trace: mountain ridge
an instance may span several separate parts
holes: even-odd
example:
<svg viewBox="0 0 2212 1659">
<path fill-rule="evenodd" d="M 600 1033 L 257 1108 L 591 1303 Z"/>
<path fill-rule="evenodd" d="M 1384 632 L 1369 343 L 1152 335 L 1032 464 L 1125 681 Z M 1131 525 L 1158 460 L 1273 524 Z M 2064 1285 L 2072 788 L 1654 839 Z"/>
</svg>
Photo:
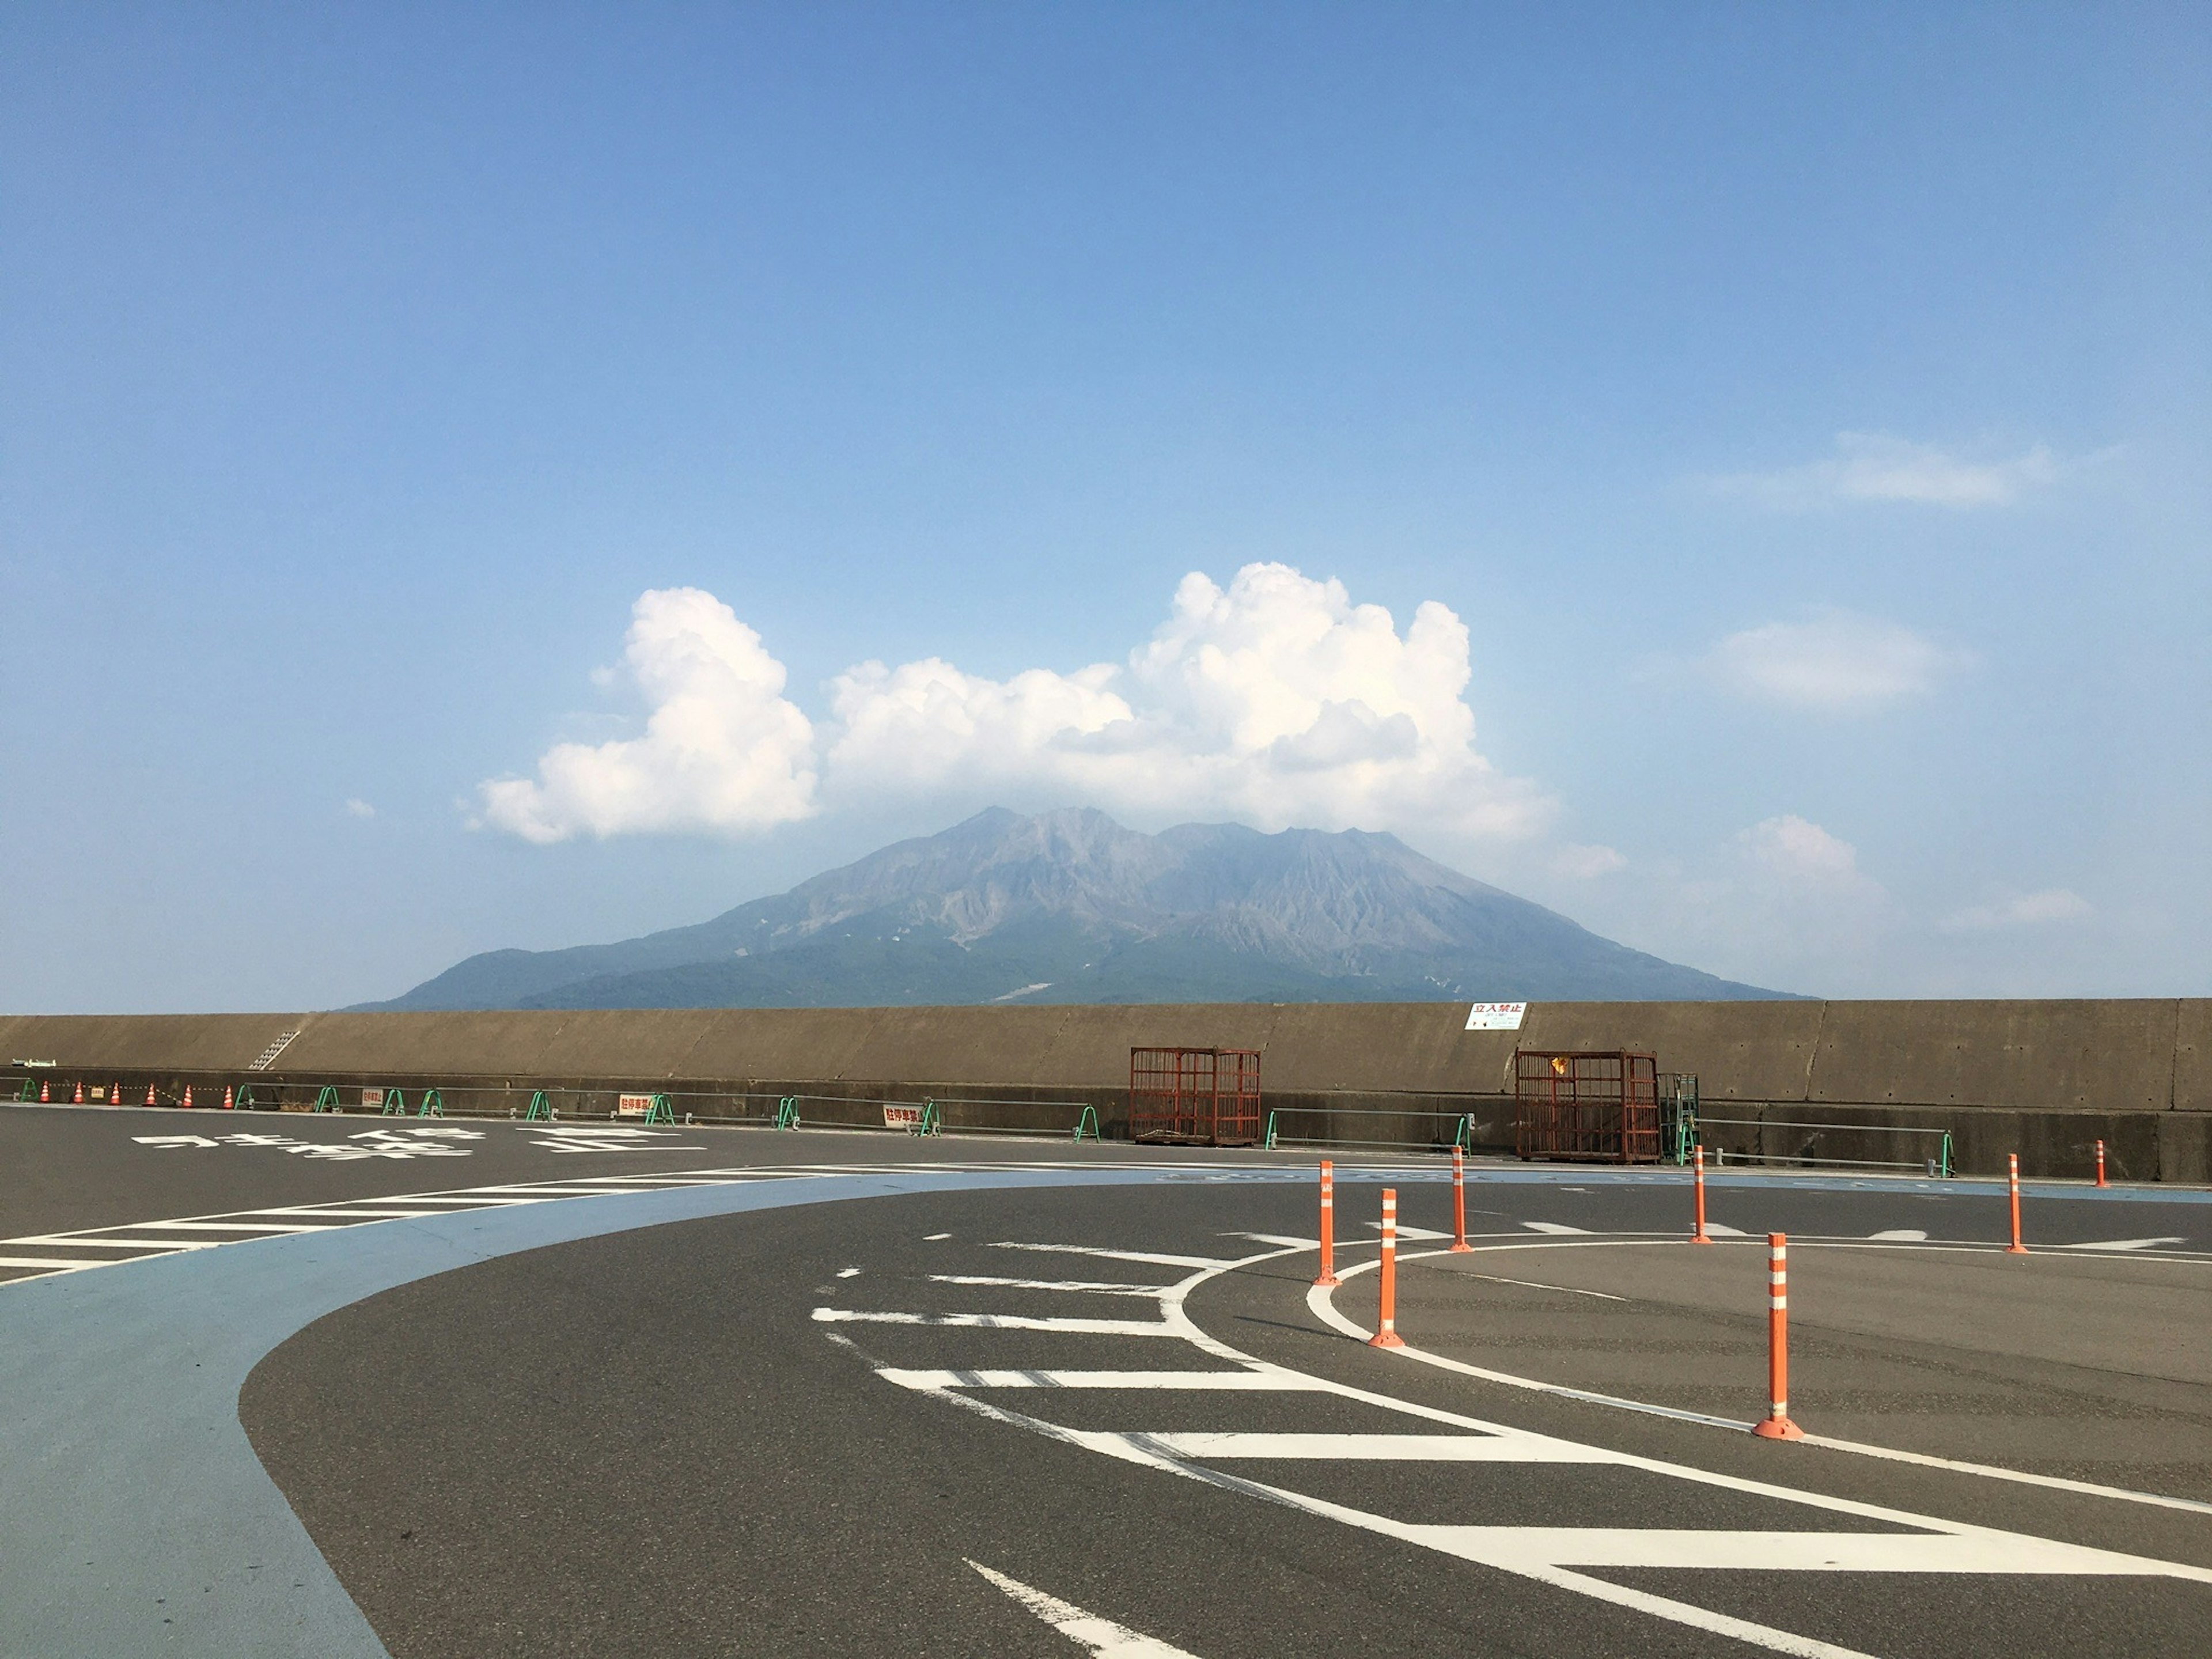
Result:
<svg viewBox="0 0 2212 1659">
<path fill-rule="evenodd" d="M 626 940 L 546 951 L 495 951 L 471 957 L 396 998 L 363 1009 L 870 1006 L 1001 1001 L 1526 1000 L 1741 1000 L 1789 997 L 1675 964 L 1602 939 L 1563 916 L 1425 858 L 1387 833 L 1292 830 L 1269 835 L 1235 824 L 1185 824 L 1147 836 L 1090 808 L 1024 816 L 994 807 L 936 835 L 908 840 L 705 921 Z"/>
</svg>

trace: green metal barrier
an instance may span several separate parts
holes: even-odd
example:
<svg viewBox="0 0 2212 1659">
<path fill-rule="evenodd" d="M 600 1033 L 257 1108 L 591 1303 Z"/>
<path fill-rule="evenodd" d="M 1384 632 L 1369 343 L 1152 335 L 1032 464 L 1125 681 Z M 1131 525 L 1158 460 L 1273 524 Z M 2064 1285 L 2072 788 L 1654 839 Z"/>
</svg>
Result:
<svg viewBox="0 0 2212 1659">
<path fill-rule="evenodd" d="M 1272 1151 L 1277 1149 L 1278 1142 L 1277 1113 L 1271 1109 L 1268 1113 L 1263 1143 L 1264 1149 Z"/>
<path fill-rule="evenodd" d="M 37 1097 L 31 1079 L 26 1076 L 21 1083 L 15 1098 L 17 1103 L 34 1103 Z"/>
<path fill-rule="evenodd" d="M 434 1086 L 424 1091 L 417 1114 L 418 1117 L 435 1116 L 442 1119 L 445 1115 L 444 1105 L 441 1091 Z"/>
<path fill-rule="evenodd" d="M 343 1109 L 339 1101 L 338 1089 L 333 1085 L 325 1085 L 319 1091 L 313 1109 L 315 1113 L 342 1113 Z"/>
<path fill-rule="evenodd" d="M 525 1115 L 525 1121 L 550 1121 L 554 1115 L 549 1097 L 544 1090 L 534 1091 Z"/>
<path fill-rule="evenodd" d="M 801 1123 L 798 1097 L 783 1097 L 780 1101 L 775 1125 L 776 1129 L 798 1129 Z"/>
<path fill-rule="evenodd" d="M 910 1133 L 916 1136 L 939 1136 L 942 1133 L 942 1116 L 938 1103 L 933 1099 L 926 1099 L 921 1118 L 909 1129 Z"/>
<path fill-rule="evenodd" d="M 258 1109 L 253 1095 L 252 1086 L 250 1083 L 239 1087 L 235 1095 L 234 1109 L 240 1110 Z"/>
<path fill-rule="evenodd" d="M 1087 1104 L 1083 1109 L 1073 1134 L 1073 1139 L 1079 1142 L 1086 1138 L 1096 1141 L 1103 1139 L 1097 1117 L 1094 1108 Z"/>
<path fill-rule="evenodd" d="M 660 1123 L 672 1124 L 676 1121 L 668 1095 L 656 1092 L 653 1096 L 645 1120 L 646 1124 Z"/>
<path fill-rule="evenodd" d="M 396 1115 L 404 1116 L 408 1114 L 404 1091 L 397 1087 L 385 1091 L 380 1115 L 387 1116 Z"/>
</svg>

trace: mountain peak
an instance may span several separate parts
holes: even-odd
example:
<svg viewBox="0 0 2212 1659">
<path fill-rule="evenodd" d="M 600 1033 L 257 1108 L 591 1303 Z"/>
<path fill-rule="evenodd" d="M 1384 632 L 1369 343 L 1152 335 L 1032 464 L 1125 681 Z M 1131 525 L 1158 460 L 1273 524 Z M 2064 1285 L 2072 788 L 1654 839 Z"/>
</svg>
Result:
<svg viewBox="0 0 2212 1659">
<path fill-rule="evenodd" d="M 1774 996 L 1626 949 L 1542 908 L 1447 868 L 1384 832 L 1294 829 L 1269 834 L 1234 823 L 1185 823 L 1148 836 L 1091 807 L 1024 815 L 994 806 L 935 835 L 909 839 L 700 925 L 611 945 L 546 952 L 499 951 L 471 958 L 382 1007 L 838 1006 L 995 1001 L 1163 1001 L 1731 998 Z"/>
</svg>

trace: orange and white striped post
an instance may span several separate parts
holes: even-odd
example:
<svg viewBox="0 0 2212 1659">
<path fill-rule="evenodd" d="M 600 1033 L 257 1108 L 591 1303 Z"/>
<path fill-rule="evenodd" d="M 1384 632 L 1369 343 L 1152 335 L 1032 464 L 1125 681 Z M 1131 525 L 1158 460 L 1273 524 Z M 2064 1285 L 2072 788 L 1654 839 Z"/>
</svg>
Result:
<svg viewBox="0 0 2212 1659">
<path fill-rule="evenodd" d="M 85 1104 L 84 1086 L 81 1079 L 75 1084 L 72 1104 Z"/>
<path fill-rule="evenodd" d="M 228 1110 L 234 1109 L 234 1091 L 232 1085 L 226 1084 L 222 1103 L 222 1109 Z"/>
<path fill-rule="evenodd" d="M 1769 1234 L 1769 1414 L 1753 1426 L 1753 1432 L 1761 1437 L 1786 1440 L 1802 1439 L 1804 1432 L 1789 1417 L 1787 1346 L 1787 1298 L 1786 1234 Z"/>
<path fill-rule="evenodd" d="M 1712 1244 L 1715 1241 L 1707 1234 L 1705 1173 L 1702 1146 L 1693 1147 L 1693 1182 L 1695 1225 L 1691 1243 L 1694 1244 Z"/>
<path fill-rule="evenodd" d="M 147 1090 L 144 1105 L 148 1107 L 152 1107 L 157 1104 L 155 1088 L 154 1085 L 149 1082 Z"/>
<path fill-rule="evenodd" d="M 1396 1251 L 1396 1195 L 1394 1188 L 1384 1188 L 1382 1196 L 1378 1326 L 1375 1334 L 1369 1340 L 1369 1346 L 1391 1349 L 1404 1345 L 1395 1329 L 1395 1258 Z"/>
<path fill-rule="evenodd" d="M 1467 1242 L 1463 1158 L 1461 1148 L 1455 1144 L 1452 1154 L 1452 1174 L 1455 1231 L 1454 1243 L 1449 1248 L 1451 1252 L 1470 1252 L 1473 1247 Z"/>
<path fill-rule="evenodd" d="M 1333 1287 L 1340 1282 L 1333 1269 L 1334 1218 L 1333 1163 L 1323 1159 L 1319 1164 L 1319 1274 L 1314 1282 L 1316 1286 Z"/>
<path fill-rule="evenodd" d="M 191 1085 L 186 1084 L 184 1088 L 180 1103 L 182 1108 L 190 1109 L 193 1106 Z"/>
<path fill-rule="evenodd" d="M 51 1103 L 50 1082 L 42 1079 L 40 1084 L 40 1103 Z"/>
<path fill-rule="evenodd" d="M 2011 1233 L 2011 1242 L 2005 1253 L 2016 1254 L 2029 1254 L 2022 1241 L 2020 1189 L 2018 1167 L 2018 1155 L 2008 1154 L 2008 1183 Z"/>
<path fill-rule="evenodd" d="M 2100 1139 L 2095 1143 L 2096 1186 L 2100 1188 L 2106 1188 L 2109 1185 L 2106 1176 L 2105 1142 Z"/>
</svg>

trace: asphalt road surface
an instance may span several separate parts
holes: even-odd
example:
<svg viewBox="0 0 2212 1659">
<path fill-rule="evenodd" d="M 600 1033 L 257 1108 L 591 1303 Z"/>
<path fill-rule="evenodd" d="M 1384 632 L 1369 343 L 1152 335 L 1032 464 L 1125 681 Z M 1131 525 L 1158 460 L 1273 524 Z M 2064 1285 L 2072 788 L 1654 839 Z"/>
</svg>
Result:
<svg viewBox="0 0 2212 1659">
<path fill-rule="evenodd" d="M 27 1109 L 0 1113 L 2 1256 L 0 1383 L 0 1654 L 635 1655 L 1737 1655 L 2205 1654 L 2212 1632 L 2212 1194 L 2031 1186 L 2027 1257 L 2004 1255 L 2005 1198 L 1985 1184 L 1735 1176 L 1711 1184 L 1719 1249 L 1690 1247 L 1683 1177 L 1470 1164 L 1468 1253 L 1449 1253 L 1450 1193 L 1440 1162 L 1339 1166 L 1339 1287 L 1317 1291 L 1311 1158 L 702 1129 L 640 1137 L 493 1121 L 396 1126 L 370 1120 Z M 1790 1233 L 1793 1444 L 1746 1433 L 1765 1401 L 1765 1233 Z M 1386 1181 L 1401 1195 L 1400 1351 L 1376 1350 L 1375 1221 Z"/>
</svg>

